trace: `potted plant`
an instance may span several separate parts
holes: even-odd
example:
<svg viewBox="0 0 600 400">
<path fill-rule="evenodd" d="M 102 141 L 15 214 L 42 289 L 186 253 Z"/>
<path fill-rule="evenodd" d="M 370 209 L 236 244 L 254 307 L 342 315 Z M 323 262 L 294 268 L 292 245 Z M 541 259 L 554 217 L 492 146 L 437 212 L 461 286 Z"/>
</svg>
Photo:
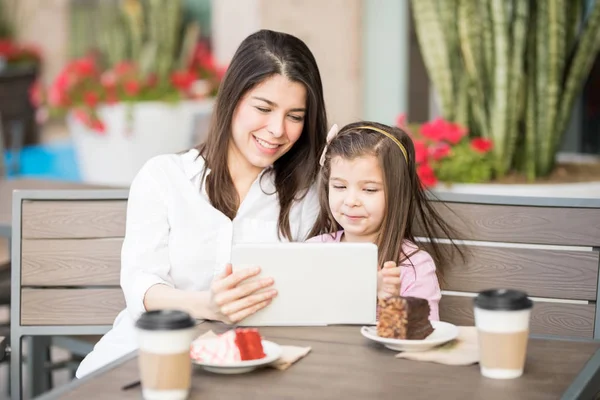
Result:
<svg viewBox="0 0 600 400">
<path fill-rule="evenodd" d="M 225 70 L 217 66 L 207 46 L 198 40 L 198 28 L 195 24 L 184 25 L 181 21 L 181 1 L 127 0 L 115 8 L 111 3 L 100 3 L 101 44 L 98 49 L 68 63 L 45 92 L 45 100 L 51 114 L 65 116 L 74 144 L 82 179 L 89 182 L 117 185 L 128 185 L 144 162 L 158 154 L 178 152 L 195 145 L 198 138 L 195 126 L 199 119 L 209 120 L 212 111 L 213 99 Z"/>
<path fill-rule="evenodd" d="M 418 40 L 429 75 L 440 101 L 442 118 L 465 126 L 471 136 L 493 141 L 491 156 L 493 160 L 492 179 L 497 182 L 514 180 L 516 175 L 524 178 L 515 180 L 531 183 L 546 179 L 557 171 L 557 152 L 571 116 L 574 103 L 583 86 L 600 49 L 600 2 L 540 0 L 464 0 L 454 1 L 412 0 L 411 4 Z"/>
<path fill-rule="evenodd" d="M 17 42 L 14 37 L 14 27 L 9 16 L 9 8 L 10 2 L 0 1 L 0 112 L 4 144 L 8 148 L 18 147 L 29 144 L 35 144 L 38 140 L 38 131 L 35 119 L 35 106 L 31 103 L 29 93 L 33 88 L 41 69 L 42 58 L 39 50 L 34 46 Z"/>
<path fill-rule="evenodd" d="M 397 117 L 397 125 L 409 133 L 413 141 L 415 149 L 415 159 L 418 176 L 425 187 L 432 189 L 439 188 L 440 183 L 450 182 L 477 183 L 487 182 L 491 179 L 493 171 L 493 158 L 491 152 L 493 148 L 493 141 L 482 138 L 469 138 L 467 129 L 459 124 L 450 122 L 440 117 L 422 124 L 407 126 L 404 114 Z"/>
</svg>

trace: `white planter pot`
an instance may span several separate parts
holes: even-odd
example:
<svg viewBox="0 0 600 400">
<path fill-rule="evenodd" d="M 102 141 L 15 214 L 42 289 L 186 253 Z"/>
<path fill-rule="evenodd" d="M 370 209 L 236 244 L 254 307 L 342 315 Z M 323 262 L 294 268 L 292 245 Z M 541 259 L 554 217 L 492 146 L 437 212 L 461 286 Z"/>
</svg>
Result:
<svg viewBox="0 0 600 400">
<path fill-rule="evenodd" d="M 575 198 L 600 198 L 600 181 L 593 182 L 550 184 L 454 184 L 447 186 L 444 184 L 439 184 L 432 190 L 436 193 L 478 194 L 485 195 L 519 196 L 536 197 L 552 197 Z"/>
<path fill-rule="evenodd" d="M 137 103 L 132 106 L 121 104 L 100 107 L 98 111 L 99 116 L 106 126 L 106 131 L 102 133 L 91 130 L 70 114 L 66 119 L 71 134 L 83 182 L 120 186 L 129 186 L 136 174 L 147 160 L 157 155 L 183 151 L 199 144 L 198 125 L 206 129 L 212 113 L 213 100 L 189 101 L 172 104 L 160 102 Z"/>
<path fill-rule="evenodd" d="M 520 196 L 535 197 L 586 198 L 600 198 L 600 176 L 597 181 L 570 183 L 538 184 L 458 184 L 446 185 L 442 183 L 437 185 L 433 192 L 440 193 L 474 194 L 489 195 Z M 574 163 L 578 164 L 599 163 L 600 157 L 575 153 L 559 153 L 557 156 L 557 162 L 562 163 Z"/>
</svg>

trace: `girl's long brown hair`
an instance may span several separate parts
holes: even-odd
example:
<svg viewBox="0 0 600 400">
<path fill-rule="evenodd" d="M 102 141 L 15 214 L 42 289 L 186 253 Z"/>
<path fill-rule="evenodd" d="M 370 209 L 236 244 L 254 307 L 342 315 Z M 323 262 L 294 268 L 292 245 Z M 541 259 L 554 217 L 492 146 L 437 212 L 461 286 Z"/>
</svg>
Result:
<svg viewBox="0 0 600 400">
<path fill-rule="evenodd" d="M 377 240 L 379 265 L 382 266 L 385 261 L 403 262 L 415 253 L 405 254 L 402 244 L 406 239 L 422 249 L 422 244 L 416 241 L 416 237 L 425 237 L 428 241 L 426 247 L 436 263 L 438 276 L 442 281 L 445 261 L 450 260 L 451 252 L 457 251 L 463 259 L 466 254 L 451 240 L 452 246 L 442 246 L 433 239 L 444 237 L 449 238 L 457 238 L 456 233 L 443 220 L 427 198 L 427 194 L 416 172 L 415 151 L 413 143 L 409 135 L 401 129 L 373 122 L 358 122 L 344 126 L 335 138 L 329 143 L 324 165 L 321 169 L 319 180 L 319 195 L 321 210 L 319 217 L 311 232 L 310 236 L 335 233 L 342 228 L 333 217 L 329 207 L 329 182 L 332 158 L 339 156 L 346 160 L 369 155 L 376 156 L 383 173 L 386 202 L 385 217 Z M 369 126 L 383 130 L 396 138 L 405 148 L 408 160 L 406 160 L 400 148 L 393 140 L 378 132 L 362 127 Z"/>
<path fill-rule="evenodd" d="M 240 45 L 231 61 L 219 89 L 207 140 L 197 148 L 206 161 L 206 166 L 212 171 L 206 178 L 206 189 L 212 205 L 231 219 L 236 216 L 240 201 L 228 168 L 227 156 L 231 133 L 232 117 L 240 99 L 250 90 L 273 75 L 279 74 L 294 82 L 303 84 L 307 92 L 307 100 L 304 126 L 300 137 L 291 149 L 274 163 L 275 185 L 280 205 L 280 213 L 278 219 L 279 233 L 288 239 L 292 239 L 289 217 L 290 210 L 294 201 L 301 199 L 316 180 L 318 173 L 318 160 L 325 142 L 327 120 L 321 79 L 315 58 L 303 41 L 291 35 L 267 30 L 261 30 L 247 37 Z"/>
</svg>

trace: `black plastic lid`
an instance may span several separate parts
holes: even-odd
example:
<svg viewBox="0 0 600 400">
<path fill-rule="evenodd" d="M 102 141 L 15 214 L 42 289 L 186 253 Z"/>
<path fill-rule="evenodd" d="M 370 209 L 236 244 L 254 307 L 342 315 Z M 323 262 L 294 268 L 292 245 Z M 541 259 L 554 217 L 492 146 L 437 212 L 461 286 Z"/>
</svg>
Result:
<svg viewBox="0 0 600 400">
<path fill-rule="evenodd" d="M 137 328 L 145 330 L 173 330 L 186 329 L 195 326 L 196 322 L 188 313 L 177 310 L 157 310 L 143 313 L 136 323 Z"/>
<path fill-rule="evenodd" d="M 492 289 L 480 292 L 474 301 L 476 307 L 487 310 L 511 311 L 515 311 L 529 309 L 533 307 L 533 302 L 528 297 L 526 293 L 521 291 L 509 289 Z"/>
</svg>

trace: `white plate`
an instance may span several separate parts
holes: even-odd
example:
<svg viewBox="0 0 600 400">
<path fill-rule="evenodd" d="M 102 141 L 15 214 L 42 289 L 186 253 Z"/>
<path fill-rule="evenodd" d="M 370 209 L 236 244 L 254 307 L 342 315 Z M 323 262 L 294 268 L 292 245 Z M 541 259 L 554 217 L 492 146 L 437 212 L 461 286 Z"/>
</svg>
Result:
<svg viewBox="0 0 600 400">
<path fill-rule="evenodd" d="M 262 340 L 263 350 L 266 356 L 260 359 L 241 361 L 225 364 L 205 362 L 192 359 L 192 363 L 200 366 L 207 371 L 223 374 L 239 374 L 249 372 L 259 367 L 268 365 L 281 357 L 282 351 L 281 347 L 275 343 L 266 340 Z"/>
<path fill-rule="evenodd" d="M 405 340 L 385 338 L 378 336 L 376 326 L 363 326 L 361 329 L 361 334 L 366 338 L 382 344 L 389 349 L 398 351 L 413 352 L 424 351 L 445 343 L 456 338 L 458 335 L 458 328 L 454 325 L 450 323 L 438 321 L 431 321 L 434 330 L 427 338 L 420 340 Z"/>
</svg>

